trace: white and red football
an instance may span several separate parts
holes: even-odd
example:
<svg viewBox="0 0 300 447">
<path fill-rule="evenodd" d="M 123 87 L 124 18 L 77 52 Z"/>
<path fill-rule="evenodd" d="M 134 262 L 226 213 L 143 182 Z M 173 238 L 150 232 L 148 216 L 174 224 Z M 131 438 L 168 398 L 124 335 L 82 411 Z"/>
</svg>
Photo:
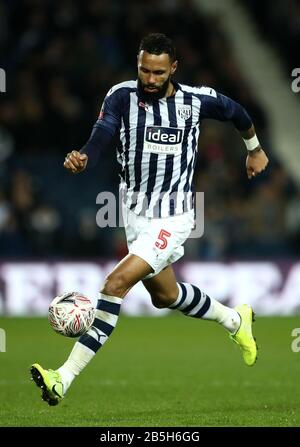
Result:
<svg viewBox="0 0 300 447">
<path fill-rule="evenodd" d="M 48 317 L 50 324 L 54 331 L 64 336 L 74 338 L 82 335 L 90 329 L 95 317 L 95 309 L 90 299 L 87 297 L 77 292 L 69 292 L 55 297 L 50 304 L 49 308 Z"/>
</svg>

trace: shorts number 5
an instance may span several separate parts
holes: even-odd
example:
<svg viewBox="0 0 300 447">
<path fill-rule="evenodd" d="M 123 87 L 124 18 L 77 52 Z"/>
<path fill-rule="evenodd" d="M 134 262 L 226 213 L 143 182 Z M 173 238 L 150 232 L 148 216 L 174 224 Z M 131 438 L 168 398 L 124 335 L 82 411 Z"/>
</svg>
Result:
<svg viewBox="0 0 300 447">
<path fill-rule="evenodd" d="M 157 248 L 164 249 L 166 248 L 168 241 L 166 238 L 171 236 L 171 233 L 163 229 L 161 229 L 159 235 L 158 234 L 158 239 L 155 243 L 155 245 Z"/>
</svg>

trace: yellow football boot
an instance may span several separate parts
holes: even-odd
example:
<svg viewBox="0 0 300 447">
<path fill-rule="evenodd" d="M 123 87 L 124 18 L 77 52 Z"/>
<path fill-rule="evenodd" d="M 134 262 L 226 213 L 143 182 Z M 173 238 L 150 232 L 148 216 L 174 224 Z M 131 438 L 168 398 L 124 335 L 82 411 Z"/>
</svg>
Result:
<svg viewBox="0 0 300 447">
<path fill-rule="evenodd" d="M 249 366 L 253 366 L 256 361 L 257 357 L 257 345 L 252 333 L 252 322 L 254 322 L 254 314 L 253 310 L 248 304 L 237 305 L 234 309 L 239 313 L 241 320 L 240 327 L 234 335 L 230 334 L 230 339 L 239 345 L 242 351 L 244 362 Z"/>
<path fill-rule="evenodd" d="M 32 379 L 38 387 L 42 389 L 42 399 L 48 403 L 51 406 L 57 405 L 63 398 L 63 386 L 60 375 L 57 371 L 43 369 L 39 364 L 33 364 L 30 369 Z"/>
</svg>

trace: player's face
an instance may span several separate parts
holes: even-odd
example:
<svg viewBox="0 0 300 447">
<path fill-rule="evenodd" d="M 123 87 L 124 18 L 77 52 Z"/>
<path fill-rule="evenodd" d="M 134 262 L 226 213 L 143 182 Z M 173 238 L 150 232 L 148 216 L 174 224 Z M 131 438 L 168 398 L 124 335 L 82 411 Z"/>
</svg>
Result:
<svg viewBox="0 0 300 447">
<path fill-rule="evenodd" d="M 164 53 L 160 55 L 151 54 L 143 50 L 138 54 L 138 87 L 139 91 L 146 100 L 153 100 L 162 98 L 166 95 L 170 82 L 171 77 L 176 70 L 177 66 L 177 61 L 172 63 L 168 54 Z"/>
</svg>

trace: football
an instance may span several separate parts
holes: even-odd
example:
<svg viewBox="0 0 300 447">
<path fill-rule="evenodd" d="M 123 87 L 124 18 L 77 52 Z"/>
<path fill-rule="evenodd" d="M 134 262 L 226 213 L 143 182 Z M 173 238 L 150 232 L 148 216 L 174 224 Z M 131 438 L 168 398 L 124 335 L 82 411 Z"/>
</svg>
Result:
<svg viewBox="0 0 300 447">
<path fill-rule="evenodd" d="M 77 292 L 70 292 L 55 297 L 50 304 L 48 313 L 48 317 L 50 324 L 54 331 L 64 336 L 74 338 L 83 335 L 91 326 L 95 317 L 95 309 L 89 298 Z"/>
</svg>

